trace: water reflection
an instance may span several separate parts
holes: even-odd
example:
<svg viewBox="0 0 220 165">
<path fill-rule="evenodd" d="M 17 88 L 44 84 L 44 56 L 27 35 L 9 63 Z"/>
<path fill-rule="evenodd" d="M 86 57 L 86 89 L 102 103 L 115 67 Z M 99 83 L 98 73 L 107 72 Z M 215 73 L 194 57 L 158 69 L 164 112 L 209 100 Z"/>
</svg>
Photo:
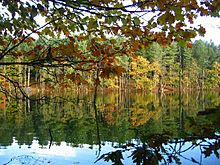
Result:
<svg viewBox="0 0 220 165">
<path fill-rule="evenodd" d="M 218 93 L 194 94 L 184 94 L 180 103 L 178 95 L 168 95 L 162 96 L 154 95 L 123 93 L 100 93 L 97 97 L 95 107 L 93 104 L 93 98 L 92 94 L 77 93 L 68 95 L 63 98 L 57 97 L 53 99 L 49 98 L 45 100 L 19 102 L 11 100 L 4 100 L 4 106 L 1 106 L 0 117 L 1 122 L 0 129 L 0 162 L 5 164 L 71 164 L 157 164 L 158 162 L 162 164 L 178 163 L 188 164 L 192 163 L 201 164 L 207 164 L 207 162 L 214 164 L 219 164 L 220 133 L 220 101 Z"/>
</svg>

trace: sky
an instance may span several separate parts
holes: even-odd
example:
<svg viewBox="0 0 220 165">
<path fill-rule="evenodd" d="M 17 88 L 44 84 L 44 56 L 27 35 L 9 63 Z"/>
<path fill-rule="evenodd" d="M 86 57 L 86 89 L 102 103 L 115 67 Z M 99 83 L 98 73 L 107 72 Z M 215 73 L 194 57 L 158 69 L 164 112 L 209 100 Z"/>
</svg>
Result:
<svg viewBox="0 0 220 165">
<path fill-rule="evenodd" d="M 204 41 L 209 41 L 207 42 L 211 41 L 214 42 L 215 45 L 220 45 L 220 18 L 210 17 L 198 17 L 195 21 L 194 23 L 197 25 L 201 25 L 200 24 L 204 27 L 205 27 L 206 31 L 206 33 L 204 37 L 198 36 L 194 39 L 191 40 L 194 41 L 200 39 Z M 36 19 L 39 20 L 39 23 L 42 24 L 45 22 L 43 21 L 42 23 L 42 17 L 40 17 Z"/>
<path fill-rule="evenodd" d="M 199 17 L 195 20 L 195 24 L 199 25 L 200 23 L 204 28 L 205 26 L 206 32 L 206 33 L 204 37 L 198 36 L 194 39 L 192 40 L 194 41 L 200 39 L 206 41 L 213 41 L 215 45 L 220 45 L 220 18 L 208 17 Z"/>
<path fill-rule="evenodd" d="M 203 17 L 199 16 L 195 21 L 194 19 L 194 25 L 201 25 L 206 29 L 206 33 L 204 37 L 198 35 L 196 38 L 192 39 L 193 42 L 200 39 L 204 41 L 210 42 L 210 41 L 214 42 L 215 46 L 220 45 L 220 16 L 219 18 L 215 17 L 210 17 L 205 16 Z M 45 23 L 42 19 L 42 17 L 38 16 L 37 19 L 39 24 L 43 25 Z M 153 16 L 148 14 L 151 14 L 149 13 L 145 16 L 149 17 Z M 147 17 L 146 20 L 148 20 Z"/>
<path fill-rule="evenodd" d="M 206 29 L 206 33 L 204 37 L 198 35 L 196 38 L 192 39 L 193 42 L 200 39 L 204 41 L 211 42 L 209 41 L 215 42 L 213 43 L 217 46 L 220 45 L 220 18 L 214 17 L 198 17 L 194 22 L 195 25 L 201 25 Z M 37 18 L 41 21 L 38 21 L 42 24 L 44 24 L 44 20 L 42 23 L 42 19 L 41 17 Z"/>
<path fill-rule="evenodd" d="M 198 36 L 191 40 L 193 41 L 201 39 L 201 40 L 209 42 L 211 41 L 214 42 L 215 45 L 220 45 L 220 16 L 219 18 L 215 17 L 206 16 L 200 17 L 202 16 L 198 16 L 198 17 L 194 22 L 193 26 L 196 25 L 201 25 L 206 29 L 206 33 L 204 37 L 198 35 Z M 130 0 L 123 2 L 127 5 L 128 5 L 132 3 Z M 148 15 L 151 13 L 148 13 L 146 16 L 146 20 L 148 20 L 148 16 L 149 16 L 150 19 L 152 15 Z M 153 12 L 152 14 L 154 15 Z"/>
</svg>

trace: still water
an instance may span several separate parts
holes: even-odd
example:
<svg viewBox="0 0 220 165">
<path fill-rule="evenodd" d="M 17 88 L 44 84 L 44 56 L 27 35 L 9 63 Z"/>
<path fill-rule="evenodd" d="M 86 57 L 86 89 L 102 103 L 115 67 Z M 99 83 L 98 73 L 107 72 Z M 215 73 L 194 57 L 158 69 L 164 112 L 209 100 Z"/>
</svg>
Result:
<svg viewBox="0 0 220 165">
<path fill-rule="evenodd" d="M 220 164 L 219 154 L 220 150 L 220 95 L 217 93 L 204 93 L 184 94 L 180 97 L 177 95 L 161 95 L 133 93 L 100 93 L 97 98 L 94 105 L 93 95 L 80 93 L 72 94 L 68 94 L 64 97 L 48 97 L 43 100 L 31 100 L 17 101 L 10 99 L 2 99 L 0 105 L 0 164 L 9 165 L 42 165 L 46 164 L 57 165 L 67 165 L 80 164 L 84 165 L 95 164 L 99 165 L 110 164 L 123 164 L 127 165 L 132 164 L 212 164 Z"/>
</svg>

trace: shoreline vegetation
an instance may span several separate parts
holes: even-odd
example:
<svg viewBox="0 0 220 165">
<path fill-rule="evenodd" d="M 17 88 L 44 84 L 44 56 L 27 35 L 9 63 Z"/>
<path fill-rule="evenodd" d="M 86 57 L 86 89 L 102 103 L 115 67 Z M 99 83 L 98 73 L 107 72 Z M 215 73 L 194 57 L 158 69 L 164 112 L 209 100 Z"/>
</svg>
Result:
<svg viewBox="0 0 220 165">
<path fill-rule="evenodd" d="M 220 91 L 220 46 L 215 46 L 213 42 L 204 42 L 199 40 L 191 44 L 193 45 L 183 47 L 175 42 L 170 45 L 165 47 L 154 42 L 149 48 L 141 48 L 137 49 L 136 53 L 123 52 L 117 53 L 111 56 L 105 56 L 104 51 L 112 52 L 117 50 L 123 38 L 112 39 L 110 38 L 93 44 L 104 44 L 99 50 L 87 53 L 86 48 L 92 45 L 88 40 L 76 41 L 73 43 L 78 45 L 78 48 L 84 55 L 87 60 L 83 63 L 82 59 L 77 65 L 75 57 L 60 57 L 59 50 L 63 52 L 70 51 L 72 42 L 69 38 L 61 39 L 47 39 L 47 43 L 51 45 L 51 56 L 49 60 L 47 56 L 37 60 L 44 61 L 39 63 L 34 63 L 34 58 L 39 58 L 26 55 L 34 53 L 32 47 L 37 48 L 42 47 L 46 38 L 40 38 L 29 45 L 24 46 L 20 51 L 24 53 L 18 58 L 8 57 L 3 60 L 5 65 L 1 65 L 0 81 L 1 83 L 1 91 L 6 95 L 12 95 L 16 97 L 20 95 L 30 95 L 37 93 L 56 91 L 68 90 L 77 91 L 93 91 L 97 88 L 98 90 L 113 91 L 147 92 L 160 93 L 193 92 L 199 90 L 211 90 Z M 113 42 L 115 43 L 105 51 L 105 43 Z M 93 53 L 103 53 L 102 60 Z M 29 62 L 31 57 L 32 62 Z"/>
<path fill-rule="evenodd" d="M 42 91 L 58 88 L 70 90 L 79 90 L 80 87 L 95 90 L 104 88 L 123 90 L 131 89 L 137 91 L 152 92 L 157 91 L 161 93 L 173 91 L 183 91 L 187 89 L 195 89 L 199 90 L 219 88 L 220 84 L 220 46 L 213 43 L 212 41 L 206 42 L 199 40 L 192 42 L 192 39 L 199 35 L 204 36 L 207 30 L 201 25 L 195 24 L 196 18 L 201 17 L 207 18 L 212 17 L 219 18 L 219 2 L 215 1 L 175 1 L 171 2 L 161 1 L 150 1 L 143 2 L 139 0 L 133 0 L 129 2 L 106 0 L 101 1 L 93 0 L 79 1 L 45 0 L 41 1 L 35 0 L 28 2 L 3 0 L 0 4 L 2 11 L 0 19 L 0 91 L 6 95 L 16 98 L 28 97 L 30 91 L 36 90 L 31 84 L 35 83 L 39 84 Z"/>
<path fill-rule="evenodd" d="M 114 164 L 123 164 L 123 153 L 130 152 L 125 159 L 130 159 L 135 164 L 181 163 L 181 157 L 193 163 L 202 164 L 202 157 L 214 160 L 212 155 L 219 159 L 219 117 L 220 93 L 211 91 L 220 89 L 220 45 L 215 45 L 212 41 L 206 42 L 199 40 L 192 42 L 198 35 L 205 36 L 207 28 L 197 22 L 197 18 L 209 19 L 211 17 L 220 19 L 220 2 L 216 0 L 208 1 L 185 0 L 171 1 L 162 0 L 152 1 L 136 0 L 126 1 L 104 0 L 44 0 L 18 1 L 0 0 L 1 11 L 0 16 L 0 118 L 1 122 L 0 129 L 0 142 L 4 149 L 3 159 L 8 159 L 7 164 L 20 161 L 21 147 L 26 146 L 25 151 L 30 151 L 34 139 L 43 148 L 47 145 L 49 149 L 55 145 L 60 145 L 63 150 L 62 142 L 68 143 L 74 150 L 74 158 L 70 164 L 78 159 L 78 154 L 84 161 L 89 151 L 81 146 L 88 143 L 91 150 L 94 146 L 93 154 L 96 153 L 96 157 L 91 164 L 101 161 L 110 161 Z M 182 153 L 197 147 L 201 155 L 198 161 L 189 152 L 191 159 L 185 158 Z M 104 141 L 112 144 L 119 143 L 112 150 L 108 147 L 101 151 Z M 19 147 L 17 151 L 13 148 L 14 140 Z M 7 146 L 12 147 L 9 154 L 5 153 Z M 42 152 L 37 153 L 31 151 L 36 156 L 44 156 Z M 60 159 L 65 165 L 66 155 Z M 78 152 L 74 147 L 81 147 L 82 151 Z M 58 156 L 56 151 L 56 157 L 50 157 L 55 161 Z M 19 157 L 11 157 L 14 153 Z M 171 148 L 165 148 L 166 143 Z M 220 26 L 213 22 L 216 27 Z"/>
</svg>

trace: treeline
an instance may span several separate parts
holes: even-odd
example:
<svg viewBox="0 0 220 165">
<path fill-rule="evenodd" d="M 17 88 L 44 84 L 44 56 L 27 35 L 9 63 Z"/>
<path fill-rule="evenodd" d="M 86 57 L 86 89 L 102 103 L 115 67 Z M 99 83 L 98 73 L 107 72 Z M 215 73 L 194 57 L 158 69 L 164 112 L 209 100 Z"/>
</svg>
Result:
<svg viewBox="0 0 220 165">
<path fill-rule="evenodd" d="M 11 56 L 4 57 L 3 62 L 8 65 L 2 65 L 1 73 L 2 91 L 6 91 L 5 85 L 9 89 L 11 81 L 15 87 L 17 81 L 21 87 L 34 87 L 34 84 L 44 84 L 42 90 L 55 88 L 85 90 L 94 88 L 97 85 L 103 89 L 135 90 L 164 92 L 165 91 L 189 90 L 212 89 L 218 88 L 220 84 L 220 46 L 216 46 L 213 42 L 205 42 L 200 40 L 184 45 L 175 42 L 168 46 L 164 46 L 157 43 L 153 43 L 148 47 L 143 47 L 137 43 L 132 46 L 128 46 L 127 41 L 123 38 L 108 38 L 103 39 L 91 38 L 87 38 L 80 36 L 75 38 L 55 39 L 49 39 L 43 35 L 38 40 L 30 39 L 25 42 L 19 48 L 13 50 Z"/>
<path fill-rule="evenodd" d="M 142 49 L 139 53 L 139 55 L 152 64 L 154 63 L 158 63 L 159 77 L 158 83 L 162 84 L 167 89 L 180 87 L 183 89 L 202 89 L 215 88 L 219 87 L 220 83 L 220 63 L 219 65 L 220 57 L 220 46 L 215 46 L 213 42 L 204 42 L 200 40 L 193 42 L 193 45 L 189 44 L 184 47 L 176 43 L 172 43 L 169 47 L 163 47 L 155 42 L 150 48 Z"/>
</svg>

